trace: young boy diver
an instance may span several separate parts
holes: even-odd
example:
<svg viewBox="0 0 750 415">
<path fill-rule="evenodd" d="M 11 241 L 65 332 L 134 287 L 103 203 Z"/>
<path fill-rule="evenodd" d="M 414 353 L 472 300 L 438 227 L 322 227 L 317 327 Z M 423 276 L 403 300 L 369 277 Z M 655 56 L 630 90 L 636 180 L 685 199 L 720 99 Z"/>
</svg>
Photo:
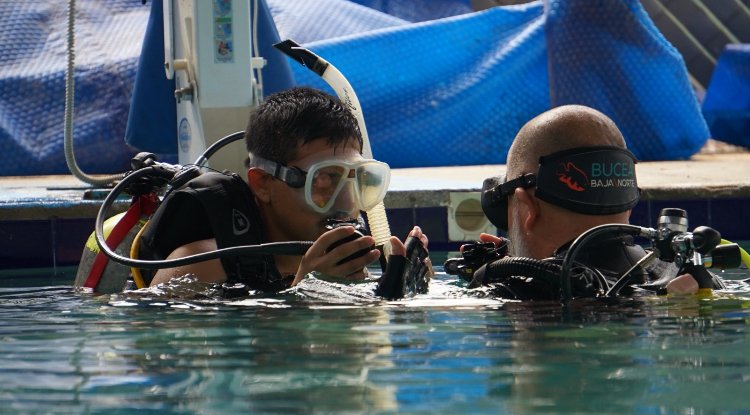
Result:
<svg viewBox="0 0 750 415">
<path fill-rule="evenodd" d="M 362 211 L 366 211 L 383 201 L 389 183 L 390 169 L 385 163 L 362 157 L 363 141 L 355 116 L 337 99 L 313 88 L 297 87 L 271 95 L 251 112 L 244 137 L 248 152 L 246 183 L 239 175 L 229 172 L 210 172 L 201 174 L 169 192 L 147 224 L 139 241 L 139 260 L 175 259 L 230 247 L 292 241 L 314 241 L 304 255 L 231 255 L 172 268 L 160 269 L 150 275 L 146 270 L 143 277 L 145 284 L 153 286 L 190 273 L 201 282 L 241 284 L 249 290 L 278 291 L 294 286 L 312 271 L 322 274 L 332 281 L 345 282 L 365 279 L 368 265 L 381 256 L 372 237 L 355 229 Z M 396 237 L 391 237 L 392 258 L 404 268 L 405 245 Z M 418 226 L 408 234 L 424 247 L 420 261 L 424 261 L 428 239 Z"/>
</svg>

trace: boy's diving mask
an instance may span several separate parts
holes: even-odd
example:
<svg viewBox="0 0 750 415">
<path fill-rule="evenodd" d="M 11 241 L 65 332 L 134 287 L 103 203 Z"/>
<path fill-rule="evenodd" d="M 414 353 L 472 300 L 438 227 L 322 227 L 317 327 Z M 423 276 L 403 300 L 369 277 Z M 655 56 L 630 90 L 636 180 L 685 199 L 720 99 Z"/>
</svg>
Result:
<svg viewBox="0 0 750 415">
<path fill-rule="evenodd" d="M 627 150 L 617 147 L 601 146 L 597 147 L 583 147 L 560 151 L 549 155 L 540 157 L 538 174 L 527 173 L 508 181 L 503 175 L 485 179 L 482 190 L 481 201 L 482 209 L 490 221 L 501 230 L 508 231 L 508 197 L 514 193 L 516 188 L 535 188 L 535 196 L 549 203 L 579 213 L 595 215 L 603 215 L 624 212 L 634 207 L 639 199 L 640 191 L 637 186 L 635 171 L 636 158 Z"/>
<path fill-rule="evenodd" d="M 304 188 L 304 195 L 306 203 L 317 213 L 327 213 L 335 208 L 339 208 L 337 200 L 344 197 L 350 197 L 357 210 L 367 211 L 373 208 L 384 199 L 390 180 L 390 169 L 387 164 L 376 160 L 359 158 L 353 160 L 337 159 L 325 159 L 312 164 L 305 170 L 295 166 L 288 166 L 250 154 L 250 166 L 259 168 L 293 188 Z"/>
</svg>

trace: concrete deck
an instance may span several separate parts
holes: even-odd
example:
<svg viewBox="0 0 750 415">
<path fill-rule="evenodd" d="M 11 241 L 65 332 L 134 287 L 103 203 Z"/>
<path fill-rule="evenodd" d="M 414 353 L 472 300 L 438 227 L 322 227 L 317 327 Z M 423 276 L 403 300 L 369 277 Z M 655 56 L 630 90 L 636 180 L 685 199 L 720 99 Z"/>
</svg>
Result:
<svg viewBox="0 0 750 415">
<path fill-rule="evenodd" d="M 750 153 L 698 155 L 687 161 L 649 162 L 641 162 L 636 165 L 639 186 L 642 190 L 642 200 L 695 199 L 730 197 L 750 197 Z M 475 166 L 424 168 L 393 169 L 390 190 L 385 202 L 387 208 L 401 208 L 419 206 L 432 206 L 447 205 L 449 192 L 480 191 L 483 180 L 487 177 L 505 173 L 505 165 L 483 165 Z"/>
<path fill-rule="evenodd" d="M 750 152 L 745 153 L 698 155 L 688 161 L 654 162 L 641 162 L 636 166 L 639 186 L 642 190 L 642 200 L 671 200 L 733 198 L 750 198 Z M 0 177 L 0 220 L 41 220 L 53 218 L 94 218 L 107 190 L 97 190 L 69 175 L 54 176 Z M 449 206 L 451 192 L 478 192 L 485 177 L 505 173 L 505 165 L 470 166 L 394 169 L 388 194 L 385 200 L 386 208 L 413 208 Z M 127 200 L 117 204 L 115 208 L 122 209 L 127 205 Z"/>
</svg>

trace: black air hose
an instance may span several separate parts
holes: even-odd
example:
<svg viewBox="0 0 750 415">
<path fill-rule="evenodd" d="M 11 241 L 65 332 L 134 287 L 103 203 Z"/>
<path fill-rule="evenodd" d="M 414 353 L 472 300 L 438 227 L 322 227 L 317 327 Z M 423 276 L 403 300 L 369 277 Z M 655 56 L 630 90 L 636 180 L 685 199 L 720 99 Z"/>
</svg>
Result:
<svg viewBox="0 0 750 415">
<path fill-rule="evenodd" d="M 514 276 L 520 276 L 543 279 L 548 281 L 552 281 L 559 285 L 561 271 L 561 267 L 554 263 L 542 261 L 536 259 L 523 257 L 506 257 L 484 265 L 475 272 L 474 277 L 468 288 L 474 288 L 492 283 L 503 282 Z"/>
<path fill-rule="evenodd" d="M 563 303 L 569 301 L 572 297 L 572 292 L 570 271 L 573 266 L 576 257 L 581 249 L 594 237 L 607 232 L 615 232 L 635 236 L 650 236 L 650 229 L 628 224 L 616 224 L 608 224 L 600 225 L 590 229 L 577 237 L 571 244 L 565 255 L 561 268 L 562 294 Z"/>
</svg>

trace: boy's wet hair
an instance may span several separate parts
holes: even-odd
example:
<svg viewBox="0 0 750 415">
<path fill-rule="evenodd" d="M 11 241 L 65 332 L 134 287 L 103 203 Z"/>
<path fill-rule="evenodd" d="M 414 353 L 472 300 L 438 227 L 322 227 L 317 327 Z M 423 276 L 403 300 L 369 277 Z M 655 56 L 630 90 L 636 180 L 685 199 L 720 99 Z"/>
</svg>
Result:
<svg viewBox="0 0 750 415">
<path fill-rule="evenodd" d="M 329 144 L 335 148 L 344 145 L 351 139 L 356 139 L 361 153 L 363 141 L 356 119 L 349 109 L 345 108 L 338 99 L 324 92 L 308 87 L 296 87 L 270 95 L 256 108 L 251 111 L 244 137 L 248 151 L 266 159 L 285 164 L 295 159 L 297 147 L 316 139 L 325 138 Z"/>
</svg>

